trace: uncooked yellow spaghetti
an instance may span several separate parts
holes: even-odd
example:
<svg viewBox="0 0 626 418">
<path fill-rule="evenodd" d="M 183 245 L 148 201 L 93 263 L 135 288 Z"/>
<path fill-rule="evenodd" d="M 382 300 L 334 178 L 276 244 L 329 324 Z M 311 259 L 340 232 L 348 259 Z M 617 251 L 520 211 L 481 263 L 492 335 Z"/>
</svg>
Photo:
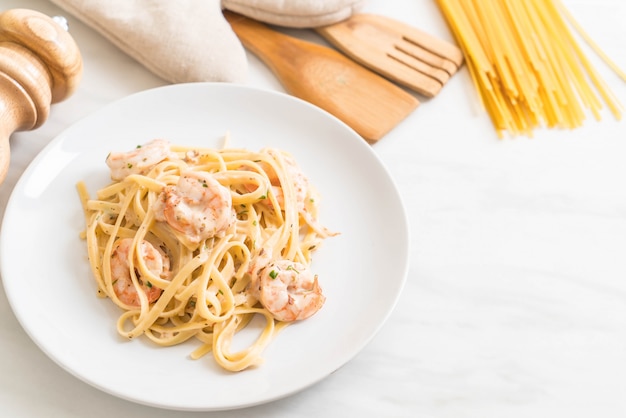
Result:
<svg viewBox="0 0 626 418">
<path fill-rule="evenodd" d="M 452 31 L 464 53 L 469 71 L 483 104 L 500 136 L 506 131 L 514 135 L 523 134 L 531 136 L 533 129 L 542 126 L 572 129 L 582 125 L 589 110 L 599 121 L 604 102 L 618 120 L 622 117 L 622 106 L 584 54 L 568 24 L 572 25 L 619 75 L 618 67 L 607 58 L 582 30 L 559 0 L 436 0 Z"/>
<path fill-rule="evenodd" d="M 175 146 L 164 140 L 155 140 L 128 152 L 108 154 L 107 161 L 113 182 L 90 197 L 84 183 L 77 184 L 86 219 L 85 237 L 92 272 L 100 295 L 113 301 L 122 311 L 117 323 L 118 334 L 130 339 L 144 335 L 158 345 L 172 346 L 194 338 L 202 342 L 190 356 L 197 359 L 210 352 L 218 363 L 227 370 L 236 371 L 260 364 L 262 352 L 280 328 L 291 322 L 308 318 L 321 308 L 325 300 L 316 276 L 311 271 L 311 255 L 331 233 L 317 222 L 319 198 L 291 155 L 275 149 L 266 149 L 256 152 L 240 149 L 207 149 Z M 230 348 L 234 335 L 248 324 L 254 315 L 264 318 L 265 326 L 251 346 L 234 353 Z"/>
</svg>

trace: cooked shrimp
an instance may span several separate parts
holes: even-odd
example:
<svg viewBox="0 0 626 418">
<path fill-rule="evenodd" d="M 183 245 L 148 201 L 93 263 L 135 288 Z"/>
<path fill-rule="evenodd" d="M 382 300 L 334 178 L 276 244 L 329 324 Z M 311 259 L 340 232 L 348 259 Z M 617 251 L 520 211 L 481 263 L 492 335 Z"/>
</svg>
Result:
<svg viewBox="0 0 626 418">
<path fill-rule="evenodd" d="M 288 322 L 305 319 L 313 315 L 321 308 L 326 300 L 318 283 L 317 275 L 313 275 L 309 268 L 300 263 L 289 260 L 279 260 L 271 263 L 261 271 L 258 282 L 259 299 L 261 303 L 277 320 Z"/>
<path fill-rule="evenodd" d="M 293 157 L 287 154 L 283 154 L 282 159 L 285 164 L 285 170 L 291 180 L 291 183 L 295 193 L 297 211 L 303 211 L 305 204 L 305 200 L 309 191 L 309 181 L 302 171 Z M 280 206 L 284 208 L 284 193 L 278 178 L 275 173 L 270 173 L 268 176 L 273 187 L 272 188 L 275 195 Z M 276 158 L 275 155 L 278 151 L 268 150 L 268 153 Z"/>
<path fill-rule="evenodd" d="M 284 163 L 285 171 L 288 175 L 295 193 L 297 211 L 303 211 L 305 207 L 305 200 L 309 192 L 309 181 L 300 168 L 293 157 L 288 154 L 282 153 L 281 156 Z M 272 191 L 280 208 L 284 209 L 284 197 L 283 186 L 273 168 L 265 162 L 261 161 L 258 164 L 268 177 Z M 265 151 L 274 158 L 277 159 L 276 154 L 281 152 L 271 149 Z M 250 184 L 246 185 L 247 191 L 254 191 L 258 186 Z"/>
<path fill-rule="evenodd" d="M 154 207 L 155 219 L 166 222 L 174 229 L 186 235 L 191 242 L 197 243 L 201 241 L 224 233 L 236 219 L 232 206 L 232 199 L 230 191 L 227 187 L 223 186 L 211 175 L 203 172 L 190 171 L 182 174 L 175 186 L 166 186 L 161 193 Z"/>
<path fill-rule="evenodd" d="M 117 242 L 111 254 L 111 273 L 113 284 L 113 289 L 118 298 L 125 304 L 136 307 L 140 306 L 140 301 L 138 290 L 134 285 L 131 278 L 130 265 L 130 261 L 133 238 L 124 238 Z M 147 268 L 156 276 L 166 279 L 169 277 L 170 269 L 170 264 L 169 257 L 164 253 L 155 248 L 152 244 L 144 240 L 139 245 L 139 255 L 143 260 Z M 140 279 L 137 264 L 137 254 L 134 254 L 134 270 L 141 287 L 141 291 L 145 293 L 149 303 L 156 301 L 161 294 L 162 290 L 152 285 L 149 281 Z"/>
<path fill-rule="evenodd" d="M 160 162 L 175 154 L 170 151 L 169 142 L 161 139 L 156 139 L 136 148 L 130 152 L 110 153 L 105 161 L 111 171 L 111 179 L 119 181 L 131 174 L 144 174 L 151 168 Z"/>
<path fill-rule="evenodd" d="M 296 208 L 303 220 L 320 235 L 325 237 L 337 235 L 337 233 L 330 231 L 319 223 L 315 216 L 310 213 L 307 204 L 314 201 L 315 191 L 311 186 L 309 180 L 302 171 L 295 160 L 291 155 L 282 153 L 282 157 L 285 170 L 289 177 L 294 191 Z M 285 209 L 283 188 L 274 170 L 265 163 L 261 162 L 259 164 L 267 174 L 270 181 L 272 191 L 280 208 Z M 280 151 L 270 149 L 267 152 L 275 158 Z"/>
</svg>

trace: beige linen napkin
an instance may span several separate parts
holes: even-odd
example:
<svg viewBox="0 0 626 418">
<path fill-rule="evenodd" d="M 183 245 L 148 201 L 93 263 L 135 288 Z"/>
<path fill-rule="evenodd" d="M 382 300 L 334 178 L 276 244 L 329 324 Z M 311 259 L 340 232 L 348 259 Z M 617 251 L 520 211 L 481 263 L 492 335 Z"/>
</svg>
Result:
<svg viewBox="0 0 626 418">
<path fill-rule="evenodd" d="M 268 23 L 287 27 L 302 28 L 311 28 L 331 24 L 346 19 L 362 8 L 366 1 L 362 0 L 222 0 L 222 6 L 226 9 L 242 14 L 254 19 Z"/>
<path fill-rule="evenodd" d="M 247 69 L 247 63 L 244 50 L 236 36 L 222 16 L 220 0 L 178 0 L 174 1 L 160 0 L 51 0 L 96 30 L 155 74 L 172 83 L 202 81 L 218 81 L 237 82 L 245 80 Z"/>
<path fill-rule="evenodd" d="M 224 0 L 223 4 L 217 0 L 50 0 L 96 30 L 155 74 L 172 83 L 204 81 L 243 82 L 247 76 L 247 64 L 244 48 L 222 15 L 222 7 L 268 23 L 294 27 L 313 27 L 334 22 L 349 17 L 365 0 Z"/>
</svg>

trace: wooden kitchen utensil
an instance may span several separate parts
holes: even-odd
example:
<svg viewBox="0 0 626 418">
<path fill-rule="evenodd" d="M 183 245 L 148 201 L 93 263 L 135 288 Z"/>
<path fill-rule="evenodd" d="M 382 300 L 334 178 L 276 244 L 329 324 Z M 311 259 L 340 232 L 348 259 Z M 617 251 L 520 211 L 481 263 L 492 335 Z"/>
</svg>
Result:
<svg viewBox="0 0 626 418">
<path fill-rule="evenodd" d="M 387 17 L 368 14 L 356 14 L 346 20 L 316 29 L 319 34 L 354 60 L 384 76 L 427 97 L 434 97 L 463 63 L 463 52 L 453 44 L 433 36 L 407 24 Z"/>
<path fill-rule="evenodd" d="M 264 24 L 225 10 L 224 14 L 245 47 L 260 58 L 275 74 L 288 92 L 325 110 L 342 120 L 368 141 L 375 141 L 381 138 L 415 109 L 419 103 L 416 98 L 399 87 L 353 61 L 331 48 L 289 36 L 274 30 Z"/>
<path fill-rule="evenodd" d="M 74 40 L 60 24 L 48 16 L 36 11 L 25 9 L 11 9 L 0 13 L 0 185 L 5 179 L 10 162 L 10 146 L 9 137 L 14 131 L 30 130 L 41 126 L 48 117 L 51 104 L 62 101 L 71 95 L 78 85 L 82 72 L 82 59 Z"/>
</svg>

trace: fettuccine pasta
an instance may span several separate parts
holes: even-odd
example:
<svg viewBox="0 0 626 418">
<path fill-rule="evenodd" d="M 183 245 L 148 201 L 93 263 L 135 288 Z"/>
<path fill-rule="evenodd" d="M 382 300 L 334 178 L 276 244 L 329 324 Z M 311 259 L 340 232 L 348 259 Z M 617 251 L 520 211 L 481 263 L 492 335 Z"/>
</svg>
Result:
<svg viewBox="0 0 626 418">
<path fill-rule="evenodd" d="M 316 275 L 311 272 L 311 257 L 325 238 L 334 235 L 317 222 L 319 198 L 291 155 L 277 149 L 266 149 L 256 152 L 240 149 L 191 148 L 173 145 L 164 140 L 154 140 L 130 152 L 108 154 L 107 161 L 113 182 L 90 197 L 83 182 L 78 185 L 86 220 L 85 237 L 90 265 L 100 296 L 108 298 L 123 310 L 116 324 L 119 334 L 130 339 L 144 335 L 159 346 L 172 346 L 194 338 L 202 343 L 191 355 L 194 360 L 212 352 L 217 363 L 227 370 L 238 371 L 261 363 L 263 350 L 281 328 L 292 322 L 308 318 L 321 308 L 325 300 Z M 236 352 L 230 349 L 235 334 L 246 326 L 255 315 L 264 318 L 265 326 L 251 346 Z"/>
</svg>

